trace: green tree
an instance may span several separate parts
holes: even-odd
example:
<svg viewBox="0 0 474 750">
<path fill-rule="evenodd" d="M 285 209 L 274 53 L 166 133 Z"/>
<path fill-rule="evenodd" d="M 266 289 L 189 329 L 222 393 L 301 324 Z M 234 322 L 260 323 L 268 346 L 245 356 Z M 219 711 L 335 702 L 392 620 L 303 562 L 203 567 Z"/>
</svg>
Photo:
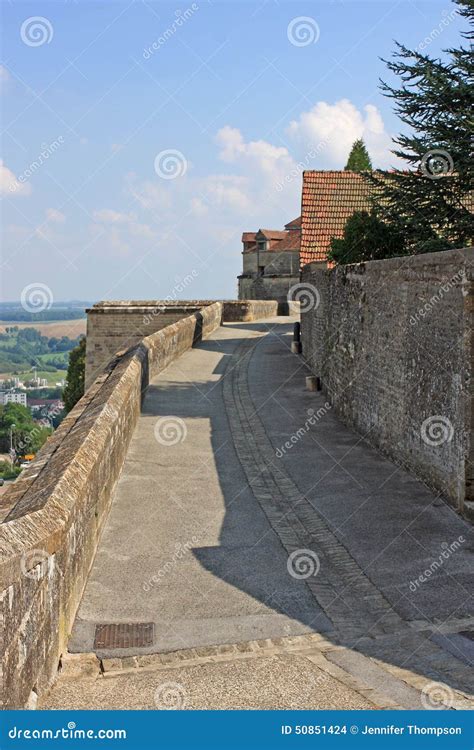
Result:
<svg viewBox="0 0 474 750">
<path fill-rule="evenodd" d="M 397 227 L 405 236 L 412 253 L 460 247 L 472 244 L 473 218 L 467 199 L 473 188 L 474 164 L 472 160 L 474 125 L 473 117 L 474 105 L 474 58 L 469 43 L 465 48 L 461 41 L 458 48 L 445 50 L 445 59 L 436 59 L 398 44 L 392 61 L 385 61 L 390 71 L 398 76 L 401 82 L 397 88 L 381 82 L 382 93 L 394 100 L 396 112 L 408 129 L 394 140 L 397 147 L 393 153 L 407 164 L 408 169 L 368 176 L 376 190 L 376 203 L 379 216 Z M 455 0 L 459 13 L 471 23 L 471 30 L 461 34 L 466 39 L 473 40 L 474 4 L 471 0 Z"/>
<path fill-rule="evenodd" d="M 78 345 L 69 353 L 69 364 L 66 377 L 67 383 L 63 392 L 63 400 L 65 404 L 66 411 L 69 412 L 80 399 L 84 393 L 85 370 L 86 340 L 84 336 L 80 340 Z"/>
<path fill-rule="evenodd" d="M 354 142 L 345 167 L 345 171 L 350 171 L 359 172 L 372 170 L 372 165 L 370 157 L 366 147 L 362 139 L 359 139 Z"/>
<path fill-rule="evenodd" d="M 0 442 L 3 452 L 8 452 L 10 449 L 10 438 L 12 437 L 13 446 L 18 456 L 21 456 L 31 452 L 35 453 L 40 449 L 52 431 L 49 427 L 35 423 L 28 408 L 20 404 L 14 403 L 8 403 L 0 408 Z"/>
<path fill-rule="evenodd" d="M 331 242 L 331 248 L 328 254 L 328 260 L 338 264 L 347 264 L 398 256 L 403 255 L 407 252 L 402 234 L 397 229 L 386 223 L 376 216 L 374 212 L 358 211 L 351 216 L 346 223 L 343 238 L 333 238 Z"/>
</svg>

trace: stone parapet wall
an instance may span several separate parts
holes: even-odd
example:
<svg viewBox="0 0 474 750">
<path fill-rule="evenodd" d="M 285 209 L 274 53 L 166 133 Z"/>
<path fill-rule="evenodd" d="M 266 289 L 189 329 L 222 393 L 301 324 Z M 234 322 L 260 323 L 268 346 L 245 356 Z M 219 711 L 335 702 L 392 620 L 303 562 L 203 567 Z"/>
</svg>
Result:
<svg viewBox="0 0 474 750">
<path fill-rule="evenodd" d="M 148 336 L 210 304 L 210 301 L 171 302 L 170 301 L 104 301 L 87 310 L 86 367 L 86 390 L 116 353 L 129 348 Z"/>
<path fill-rule="evenodd" d="M 323 387 L 341 418 L 381 451 L 410 470 L 462 510 L 472 495 L 472 450 L 471 427 L 473 269 L 474 251 L 470 248 L 338 267 L 329 270 L 322 264 L 309 264 L 303 270 L 302 281 L 314 287 L 317 304 L 301 314 L 303 354 L 313 372 L 321 378 Z"/>
<path fill-rule="evenodd" d="M 142 395 L 148 381 L 200 339 L 210 335 L 222 322 L 222 303 L 217 302 L 143 339 L 140 344 L 113 359 L 66 418 L 29 468 L 11 487 L 3 500 L 12 508 L 0 526 L 0 640 L 2 647 L 1 701 L 4 707 L 24 707 L 31 690 L 42 692 L 54 678 L 61 654 L 66 650 L 68 639 L 120 472 L 140 412 Z"/>
<path fill-rule="evenodd" d="M 205 300 L 175 301 L 146 301 L 140 300 L 127 302 L 119 301 L 104 301 L 87 310 L 86 369 L 85 385 L 87 390 L 108 363 L 116 354 L 136 344 L 144 338 L 197 311 L 212 305 L 213 301 Z M 278 314 L 278 304 L 275 296 L 268 300 L 224 301 L 223 321 L 249 321 Z"/>
<path fill-rule="evenodd" d="M 223 322 L 253 321 L 264 318 L 272 317 L 278 315 L 279 311 L 279 306 L 277 300 L 244 300 L 240 301 L 223 301 Z"/>
</svg>

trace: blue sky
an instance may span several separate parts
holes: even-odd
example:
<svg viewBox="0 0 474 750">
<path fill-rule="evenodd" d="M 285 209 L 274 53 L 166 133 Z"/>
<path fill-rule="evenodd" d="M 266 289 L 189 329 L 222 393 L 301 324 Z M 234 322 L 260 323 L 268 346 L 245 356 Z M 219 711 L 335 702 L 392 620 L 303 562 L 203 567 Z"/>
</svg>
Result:
<svg viewBox="0 0 474 750">
<path fill-rule="evenodd" d="M 458 43 L 462 24 L 449 0 L 369 0 L 221 2 L 203 0 L 178 2 L 3 2 L 2 64 L 0 70 L 2 117 L 2 159 L 0 187 L 2 196 L 3 300 L 18 300 L 25 286 L 45 283 L 54 299 L 227 298 L 236 296 L 236 278 L 241 266 L 240 232 L 265 227 L 279 228 L 299 214 L 302 164 L 307 169 L 342 169 L 353 139 L 364 136 L 376 167 L 387 167 L 395 163 L 389 152 L 391 136 L 400 131 L 399 121 L 378 89 L 378 77 L 391 80 L 380 57 L 389 58 L 396 38 L 412 49 L 422 45 L 433 56 Z"/>
</svg>

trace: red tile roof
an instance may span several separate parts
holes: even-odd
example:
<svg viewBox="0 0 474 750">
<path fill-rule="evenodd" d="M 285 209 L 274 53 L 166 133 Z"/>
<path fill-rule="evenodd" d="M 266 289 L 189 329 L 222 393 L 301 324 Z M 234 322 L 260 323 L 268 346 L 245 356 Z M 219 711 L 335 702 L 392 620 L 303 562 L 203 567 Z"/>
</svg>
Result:
<svg viewBox="0 0 474 750">
<path fill-rule="evenodd" d="M 301 231 L 292 230 L 285 233 L 285 238 L 278 242 L 274 242 L 274 248 L 272 245 L 270 249 L 278 252 L 291 251 L 300 251 Z"/>
<path fill-rule="evenodd" d="M 360 173 L 348 171 L 304 171 L 303 176 L 301 230 L 301 244 L 300 261 L 301 267 L 310 262 L 326 260 L 330 246 L 330 242 L 333 237 L 342 237 L 345 224 L 348 218 L 356 211 L 369 209 L 370 186 Z"/>
<path fill-rule="evenodd" d="M 291 230 L 298 229 L 301 227 L 301 216 L 300 216 L 285 225 L 285 229 L 287 230 Z"/>
<path fill-rule="evenodd" d="M 259 234 L 268 241 L 267 246 L 267 252 L 299 251 L 300 247 L 301 229 L 300 230 L 301 217 L 298 217 L 285 226 L 286 230 L 259 229 L 258 232 L 244 232 L 242 235 L 242 241 L 244 244 L 244 253 L 256 252 L 257 248 L 257 243 Z"/>
<path fill-rule="evenodd" d="M 287 233 L 285 231 L 266 229 L 260 229 L 257 234 L 262 234 L 266 239 L 271 240 L 281 240 L 285 238 Z"/>
</svg>

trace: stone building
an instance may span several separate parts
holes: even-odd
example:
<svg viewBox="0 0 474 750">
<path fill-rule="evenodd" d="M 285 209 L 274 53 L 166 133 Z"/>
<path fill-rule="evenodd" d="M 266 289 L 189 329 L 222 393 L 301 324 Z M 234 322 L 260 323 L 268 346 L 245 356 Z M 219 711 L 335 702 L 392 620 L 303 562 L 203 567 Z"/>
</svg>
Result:
<svg viewBox="0 0 474 750">
<path fill-rule="evenodd" d="M 264 229 L 260 229 L 256 232 L 244 232 L 242 236 L 243 250 L 243 272 L 238 278 L 238 293 L 239 299 L 269 299 L 281 301 L 286 301 L 289 289 L 299 282 L 300 254 L 301 221 L 299 217 L 285 225 L 284 231 Z"/>
</svg>

